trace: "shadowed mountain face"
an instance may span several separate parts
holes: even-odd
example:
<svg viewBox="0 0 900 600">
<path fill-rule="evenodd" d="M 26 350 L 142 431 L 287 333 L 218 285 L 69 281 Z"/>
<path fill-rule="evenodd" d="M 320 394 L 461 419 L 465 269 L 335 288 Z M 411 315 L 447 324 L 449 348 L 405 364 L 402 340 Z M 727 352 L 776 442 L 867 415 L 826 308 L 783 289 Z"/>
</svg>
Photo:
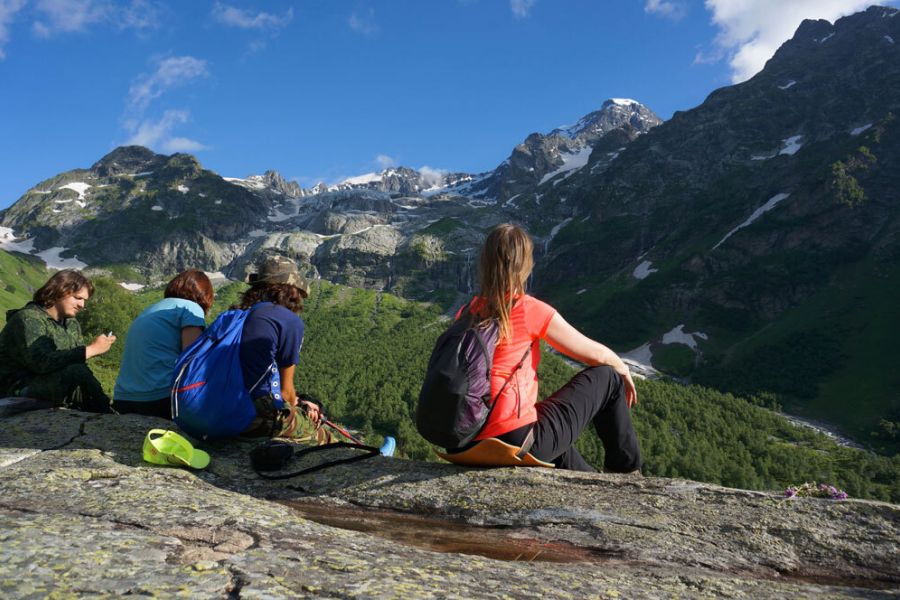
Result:
<svg viewBox="0 0 900 600">
<path fill-rule="evenodd" d="M 2 225 L 31 238 L 35 249 L 65 248 L 94 267 L 128 263 L 153 280 L 190 265 L 240 278 L 259 255 L 276 251 L 297 259 L 311 276 L 452 304 L 473 288 L 475 255 L 487 229 L 503 220 L 524 223 L 535 237 L 538 257 L 533 287 L 587 333 L 665 371 L 740 392 L 776 392 L 795 410 L 842 424 L 855 435 L 892 447 L 900 415 L 900 380 L 894 336 L 900 325 L 893 298 L 900 292 L 900 122 L 900 20 L 895 9 L 877 7 L 835 22 L 805 21 L 754 79 L 713 92 L 704 103 L 663 123 L 645 107 L 631 100 L 611 99 L 573 125 L 527 137 L 494 171 L 478 174 L 420 172 L 400 167 L 306 190 L 272 172 L 243 179 L 223 179 L 187 155 L 161 156 L 137 147 L 118 148 L 89 169 L 69 171 L 38 184 L 3 214 Z"/>
<path fill-rule="evenodd" d="M 879 419 L 900 420 L 900 380 L 894 367 L 899 356 L 893 339 L 900 326 L 893 300 L 900 288 L 900 139 L 900 45 L 900 20 L 895 9 L 873 8 L 834 23 L 806 21 L 754 79 L 713 92 L 700 107 L 680 114 L 631 143 L 602 173 L 582 169 L 559 188 L 587 216 L 561 229 L 538 273 L 539 287 L 582 327 L 660 367 L 732 390 L 780 392 L 798 409 L 842 423 L 859 435 L 878 428 Z"/>
</svg>

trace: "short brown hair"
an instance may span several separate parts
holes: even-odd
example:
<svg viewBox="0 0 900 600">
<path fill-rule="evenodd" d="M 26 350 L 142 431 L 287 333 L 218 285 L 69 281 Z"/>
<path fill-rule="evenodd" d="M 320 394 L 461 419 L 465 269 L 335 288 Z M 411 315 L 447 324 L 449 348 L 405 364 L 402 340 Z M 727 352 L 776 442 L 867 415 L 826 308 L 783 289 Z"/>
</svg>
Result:
<svg viewBox="0 0 900 600">
<path fill-rule="evenodd" d="M 214 291 L 210 279 L 203 271 L 196 269 L 189 269 L 179 274 L 168 283 L 164 293 L 164 298 L 178 298 L 192 301 L 200 305 L 206 315 L 208 313 L 214 300 Z"/>
<path fill-rule="evenodd" d="M 294 313 L 302 312 L 304 294 L 302 290 L 293 285 L 285 283 L 272 283 L 260 282 L 252 285 L 242 296 L 240 302 L 233 307 L 238 309 L 245 310 L 257 303 L 267 301 L 284 307 Z"/>
<path fill-rule="evenodd" d="M 58 300 L 74 294 L 83 289 L 87 289 L 89 296 L 93 294 L 94 287 L 91 281 L 80 271 L 72 269 L 65 269 L 57 272 L 42 286 L 34 292 L 33 301 L 44 308 L 48 308 L 54 305 Z"/>
</svg>

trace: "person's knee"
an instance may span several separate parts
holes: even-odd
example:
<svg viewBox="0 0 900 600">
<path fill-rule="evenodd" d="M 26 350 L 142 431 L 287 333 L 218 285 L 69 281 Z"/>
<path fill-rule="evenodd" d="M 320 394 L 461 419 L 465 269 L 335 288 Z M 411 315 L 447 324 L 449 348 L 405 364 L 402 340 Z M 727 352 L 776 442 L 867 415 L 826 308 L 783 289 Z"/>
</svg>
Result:
<svg viewBox="0 0 900 600">
<path fill-rule="evenodd" d="M 605 383 L 609 383 L 615 386 L 621 385 L 621 377 L 611 366 L 605 365 L 600 365 L 586 368 L 582 372 L 592 383 L 596 385 Z"/>
</svg>

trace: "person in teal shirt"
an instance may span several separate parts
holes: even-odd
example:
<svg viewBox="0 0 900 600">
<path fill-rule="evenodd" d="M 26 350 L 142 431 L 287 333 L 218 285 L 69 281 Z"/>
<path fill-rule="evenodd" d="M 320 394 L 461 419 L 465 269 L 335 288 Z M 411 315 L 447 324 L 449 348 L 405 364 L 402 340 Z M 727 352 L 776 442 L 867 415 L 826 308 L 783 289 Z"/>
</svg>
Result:
<svg viewBox="0 0 900 600">
<path fill-rule="evenodd" d="M 205 317 L 212 305 L 214 294 L 211 282 L 204 272 L 192 268 L 176 276 L 167 286 L 162 300 L 146 308 L 133 322 L 128 332 L 120 368 L 114 390 L 113 408 L 119 413 L 134 413 L 161 417 L 171 419 L 170 388 L 174 367 L 180 353 L 196 340 L 205 326 Z"/>
</svg>

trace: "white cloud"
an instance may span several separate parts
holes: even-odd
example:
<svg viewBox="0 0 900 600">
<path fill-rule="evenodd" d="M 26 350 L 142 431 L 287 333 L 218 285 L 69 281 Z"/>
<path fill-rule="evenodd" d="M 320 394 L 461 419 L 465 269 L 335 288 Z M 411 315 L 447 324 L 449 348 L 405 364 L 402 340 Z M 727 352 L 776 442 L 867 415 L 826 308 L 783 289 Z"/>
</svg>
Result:
<svg viewBox="0 0 900 600">
<path fill-rule="evenodd" d="M 375 159 L 376 163 L 380 166 L 381 169 L 386 169 L 392 167 L 396 165 L 396 160 L 388 155 L 382 154 L 378 154 Z"/>
<path fill-rule="evenodd" d="M 56 33 L 68 33 L 82 31 L 92 24 L 98 23 L 106 19 L 112 11 L 112 6 L 108 3 L 95 0 L 37 0 L 36 9 L 41 15 L 41 19 L 34 22 L 32 26 L 33 32 L 40 37 L 49 37 Z"/>
<path fill-rule="evenodd" d="M 514 16 L 519 19 L 528 17 L 537 0 L 510 0 L 510 8 Z"/>
<path fill-rule="evenodd" d="M 133 29 L 139 31 L 144 31 L 159 28 L 161 19 L 160 14 L 161 11 L 157 5 L 149 0 L 134 0 L 127 6 L 120 8 L 114 16 L 115 24 L 121 29 Z"/>
<path fill-rule="evenodd" d="M 369 8 L 363 15 L 354 10 L 349 19 L 349 25 L 352 30 L 365 35 L 369 35 L 377 32 L 379 28 L 375 20 L 375 13 L 373 8 Z"/>
<path fill-rule="evenodd" d="M 195 140 L 183 137 L 171 137 L 162 141 L 161 146 L 164 153 L 188 152 L 195 152 L 209 149 L 209 147 Z"/>
<path fill-rule="evenodd" d="M 686 13 L 686 6 L 682 3 L 669 0 L 646 0 L 644 9 L 645 13 L 652 14 L 677 21 L 684 17 Z"/>
<path fill-rule="evenodd" d="M 32 24 L 32 32 L 39 37 L 47 38 L 56 34 L 86 31 L 91 25 L 103 23 L 111 24 L 120 29 L 134 29 L 140 31 L 157 28 L 160 20 L 160 10 L 153 0 L 132 0 L 128 3 L 105 0 L 38 0 L 35 6 L 35 11 L 38 17 Z"/>
<path fill-rule="evenodd" d="M 423 166 L 418 169 L 420 176 L 419 178 L 422 185 L 426 188 L 439 186 L 443 184 L 448 171 L 443 169 L 437 169 L 427 166 Z"/>
<path fill-rule="evenodd" d="M 166 58 L 160 62 L 155 72 L 151 74 L 144 74 L 138 77 L 129 89 L 129 103 L 132 109 L 142 112 L 154 100 L 160 97 L 165 91 L 184 84 L 194 79 L 208 76 L 207 61 L 189 56 Z"/>
<path fill-rule="evenodd" d="M 9 40 L 9 28 L 16 15 L 25 5 L 25 0 L 0 0 L 0 61 L 6 57 L 3 47 Z"/>
<path fill-rule="evenodd" d="M 281 16 L 263 12 L 255 13 L 251 11 L 222 4 L 217 2 L 212 12 L 214 19 L 223 24 L 244 29 L 267 31 L 277 30 L 286 26 L 293 18 L 293 9 L 290 8 Z"/>
<path fill-rule="evenodd" d="M 876 0 L 763 0 L 748 2 L 744 0 L 706 0 L 705 5 L 712 14 L 712 22 L 721 29 L 714 43 L 727 53 L 732 71 L 732 81 L 736 83 L 750 78 L 762 69 L 766 61 L 771 57 L 781 44 L 790 38 L 804 19 L 824 19 L 833 21 L 842 16 L 862 10 L 871 4 L 884 4 Z M 707 55 L 700 53 L 698 59 Z"/>
<path fill-rule="evenodd" d="M 185 152 L 194 152 L 207 149 L 205 145 L 189 138 L 172 136 L 172 132 L 176 126 L 187 123 L 190 119 L 189 111 L 179 110 L 166 110 L 161 119 L 157 121 L 146 120 L 142 122 L 131 124 L 132 135 L 125 143 L 125 145 L 141 145 L 164 153 Z"/>
</svg>

